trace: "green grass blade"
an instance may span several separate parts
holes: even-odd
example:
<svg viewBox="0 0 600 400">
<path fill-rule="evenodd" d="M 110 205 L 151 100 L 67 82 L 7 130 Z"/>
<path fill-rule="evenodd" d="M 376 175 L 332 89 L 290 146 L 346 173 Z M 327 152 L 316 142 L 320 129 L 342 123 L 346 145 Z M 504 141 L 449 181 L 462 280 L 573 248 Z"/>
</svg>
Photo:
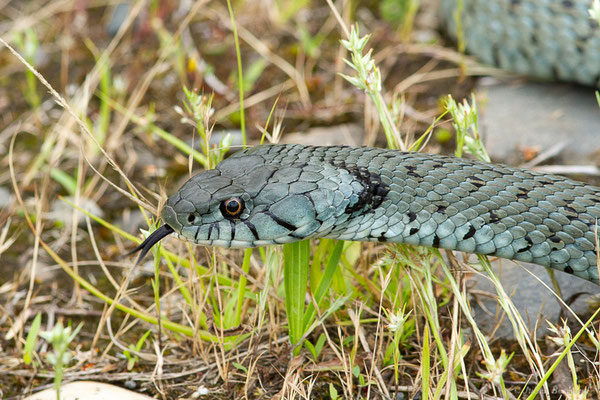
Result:
<svg viewBox="0 0 600 400">
<path fill-rule="evenodd" d="M 314 295 L 315 302 L 320 309 L 325 295 L 329 289 L 335 272 L 338 266 L 344 245 L 344 241 L 336 241 L 327 261 L 327 265 L 317 288 L 313 295 Z M 303 325 L 303 330 L 305 330 L 311 325 L 316 314 L 316 310 L 313 304 L 310 303 L 304 316 Z"/>
<path fill-rule="evenodd" d="M 231 5 L 231 1 L 227 0 L 228 9 L 230 16 L 234 38 L 236 54 L 238 73 L 239 103 L 240 101 L 240 127 L 242 134 L 242 143 L 245 148 L 246 145 L 245 113 L 244 106 L 244 79 L 242 67 L 242 62 L 237 29 L 233 12 Z"/>
<path fill-rule="evenodd" d="M 57 168 L 52 168 L 50 172 L 50 176 L 58 183 L 68 192 L 70 196 L 74 196 L 76 191 L 77 186 L 77 182 L 73 177 L 61 170 Z"/>
<path fill-rule="evenodd" d="M 284 261 L 284 278 L 285 300 L 288 322 L 289 336 L 292 346 L 296 346 L 294 349 L 294 355 L 299 354 L 301 347 L 297 346 L 303 335 L 304 303 L 308 281 L 308 277 L 310 250 L 310 245 L 309 241 L 302 241 L 283 245 Z"/>
<path fill-rule="evenodd" d="M 252 248 L 250 248 L 245 250 L 243 262 L 242 267 L 243 273 L 240 278 L 238 289 L 236 314 L 235 319 L 235 326 L 239 326 L 241 322 L 241 318 L 242 314 L 243 304 L 245 296 L 245 292 L 247 281 L 246 275 L 249 271 L 251 255 L 252 255 Z"/>
<path fill-rule="evenodd" d="M 430 377 L 430 350 L 429 343 L 430 345 L 429 327 L 426 323 L 424 326 L 423 340 L 422 359 L 422 399 L 430 399 L 430 393 L 429 393 L 431 386 Z"/>
</svg>

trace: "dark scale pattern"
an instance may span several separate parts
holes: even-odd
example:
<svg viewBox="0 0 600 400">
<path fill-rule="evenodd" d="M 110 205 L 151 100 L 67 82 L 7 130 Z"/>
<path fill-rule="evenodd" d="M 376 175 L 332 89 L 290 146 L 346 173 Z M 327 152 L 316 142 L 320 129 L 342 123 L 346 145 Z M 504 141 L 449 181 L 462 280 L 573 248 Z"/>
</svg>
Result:
<svg viewBox="0 0 600 400">
<path fill-rule="evenodd" d="M 598 283 L 595 238 L 596 221 L 600 216 L 600 189 L 562 177 L 464 159 L 363 147 L 312 147 L 297 145 L 269 145 L 245 150 L 224 161 L 213 170 L 201 173 L 192 178 L 166 203 L 162 218 L 180 237 L 200 244 L 230 247 L 250 247 L 290 242 L 306 238 L 326 237 L 344 240 L 394 242 L 437 247 L 530 262 L 558 269 Z M 233 218 L 224 216 L 222 204 L 235 196 L 245 209 Z"/>
</svg>

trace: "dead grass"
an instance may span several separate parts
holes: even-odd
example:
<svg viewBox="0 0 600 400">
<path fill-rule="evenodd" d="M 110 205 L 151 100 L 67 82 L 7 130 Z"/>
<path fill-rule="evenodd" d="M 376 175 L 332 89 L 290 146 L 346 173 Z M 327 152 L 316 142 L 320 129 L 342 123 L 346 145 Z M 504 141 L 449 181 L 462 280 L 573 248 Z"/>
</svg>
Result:
<svg viewBox="0 0 600 400">
<path fill-rule="evenodd" d="M 313 355 L 306 347 L 294 358 L 289 342 L 283 292 L 280 249 L 255 250 L 246 265 L 242 251 L 196 248 L 173 239 L 163 245 L 170 253 L 159 265 L 149 260 L 134 271 L 131 260 L 118 258 L 134 245 L 116 227 L 132 235 L 145 228 L 165 197 L 200 167 L 191 157 L 156 135 L 157 127 L 186 143 L 198 145 L 198 136 L 173 108 L 183 104 L 183 85 L 213 96 L 212 136 L 224 131 L 235 133 L 240 124 L 236 55 L 230 18 L 225 2 L 132 2 L 128 8 L 111 1 L 0 1 L 0 36 L 26 58 L 23 63 L 5 47 L 0 48 L 0 272 L 0 398 L 15 398 L 51 385 L 54 374 L 44 355 L 51 350 L 43 340 L 35 347 L 33 365 L 22 362 L 27 335 L 35 314 L 42 314 L 42 330 L 49 330 L 59 321 L 83 328 L 70 346 L 74 358 L 65 374 L 64 381 L 88 379 L 111 382 L 162 398 L 191 398 L 200 387 L 209 389 L 205 398 L 334 398 L 393 398 L 397 392 L 412 397 L 425 390 L 434 398 L 502 398 L 498 383 L 481 376 L 483 355 L 474 338 L 463 332 L 469 329 L 448 281 L 422 272 L 403 271 L 405 263 L 419 265 L 431 255 L 371 244 L 351 244 L 344 249 L 340 273 L 333 279 L 334 291 L 345 302 L 321 320 L 306 339 L 318 348 Z M 393 26 L 383 23 L 376 2 L 337 2 L 338 16 L 326 5 L 284 0 L 234 3 L 234 9 L 245 75 L 245 118 L 249 143 L 257 143 L 277 98 L 277 118 L 285 133 L 310 131 L 312 127 L 358 124 L 366 133 L 358 143 L 385 145 L 374 107 L 337 74 L 344 71 L 341 21 L 348 27 L 353 19 L 360 20 L 362 32 L 369 32 L 388 98 L 403 99 L 394 117 L 406 143 L 412 143 L 440 113 L 440 99 L 450 93 L 461 99 L 473 86 L 464 73 L 478 75 L 490 71 L 435 43 L 444 43 L 432 28 L 432 3 L 424 0 L 412 36 L 432 38 L 427 43 L 403 42 Z M 497 357 L 502 349 L 516 353 L 504 375 L 510 393 L 515 396 L 538 381 L 530 356 L 514 344 L 487 339 Z M 578 344 L 576 375 L 594 398 L 598 393 L 598 372 L 594 347 L 587 342 Z M 405 305 L 412 315 L 397 338 L 389 331 L 390 317 L 385 310 L 396 312 Z M 40 44 L 30 60 L 14 38 L 30 30 Z M 536 358 L 546 367 L 553 361 L 554 346 L 538 341 Z M 453 263 L 458 290 L 466 293 L 470 282 Z M 34 87 L 27 86 L 27 61 L 40 73 Z M 429 140 L 429 152 L 446 151 L 454 145 Z M 63 196 L 103 220 L 95 219 L 62 201 Z M 131 348 L 150 329 L 150 337 L 137 351 Z M 124 351 L 139 358 L 128 371 Z M 242 278 L 248 281 L 241 300 L 236 296 Z M 552 387 L 567 388 L 569 379 L 555 380 Z M 31 104 L 31 90 L 39 96 L 39 105 Z M 441 264 L 432 260 L 431 269 L 439 271 Z M 240 323 L 229 317 L 239 310 Z"/>
</svg>

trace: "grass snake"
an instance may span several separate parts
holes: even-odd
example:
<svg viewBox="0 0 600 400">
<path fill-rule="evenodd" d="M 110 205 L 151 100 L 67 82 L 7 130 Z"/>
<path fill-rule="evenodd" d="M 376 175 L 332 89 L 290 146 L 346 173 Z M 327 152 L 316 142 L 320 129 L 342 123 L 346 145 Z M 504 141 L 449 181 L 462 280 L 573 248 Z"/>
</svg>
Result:
<svg viewBox="0 0 600 400">
<path fill-rule="evenodd" d="M 447 31 L 455 38 L 463 36 L 467 52 L 476 56 L 484 62 L 513 72 L 546 80 L 571 81 L 590 86 L 600 86 L 600 29 L 597 22 L 591 19 L 588 10 L 592 5 L 592 0 L 441 0 L 440 14 Z"/>
<path fill-rule="evenodd" d="M 215 169 L 202 172 L 189 179 L 166 203 L 161 214 L 164 224 L 131 253 L 142 250 L 138 262 L 155 243 L 173 232 L 178 237 L 201 245 L 242 248 L 287 243 L 310 238 L 330 238 L 344 240 L 404 243 L 487 255 L 533 263 L 557 269 L 599 284 L 596 244 L 596 226 L 600 213 L 600 188 L 563 177 L 500 165 L 438 155 L 366 147 L 282 145 L 263 145 L 241 151 L 218 164 Z"/>
</svg>

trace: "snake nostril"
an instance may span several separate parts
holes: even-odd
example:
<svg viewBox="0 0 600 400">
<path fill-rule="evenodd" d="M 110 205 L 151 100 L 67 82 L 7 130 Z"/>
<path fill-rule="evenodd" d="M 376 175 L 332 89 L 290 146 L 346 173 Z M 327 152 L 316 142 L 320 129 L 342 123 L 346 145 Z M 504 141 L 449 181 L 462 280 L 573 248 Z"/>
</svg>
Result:
<svg viewBox="0 0 600 400">
<path fill-rule="evenodd" d="M 187 220 L 189 223 L 193 223 L 195 220 L 195 215 L 193 214 L 189 214 Z"/>
</svg>

